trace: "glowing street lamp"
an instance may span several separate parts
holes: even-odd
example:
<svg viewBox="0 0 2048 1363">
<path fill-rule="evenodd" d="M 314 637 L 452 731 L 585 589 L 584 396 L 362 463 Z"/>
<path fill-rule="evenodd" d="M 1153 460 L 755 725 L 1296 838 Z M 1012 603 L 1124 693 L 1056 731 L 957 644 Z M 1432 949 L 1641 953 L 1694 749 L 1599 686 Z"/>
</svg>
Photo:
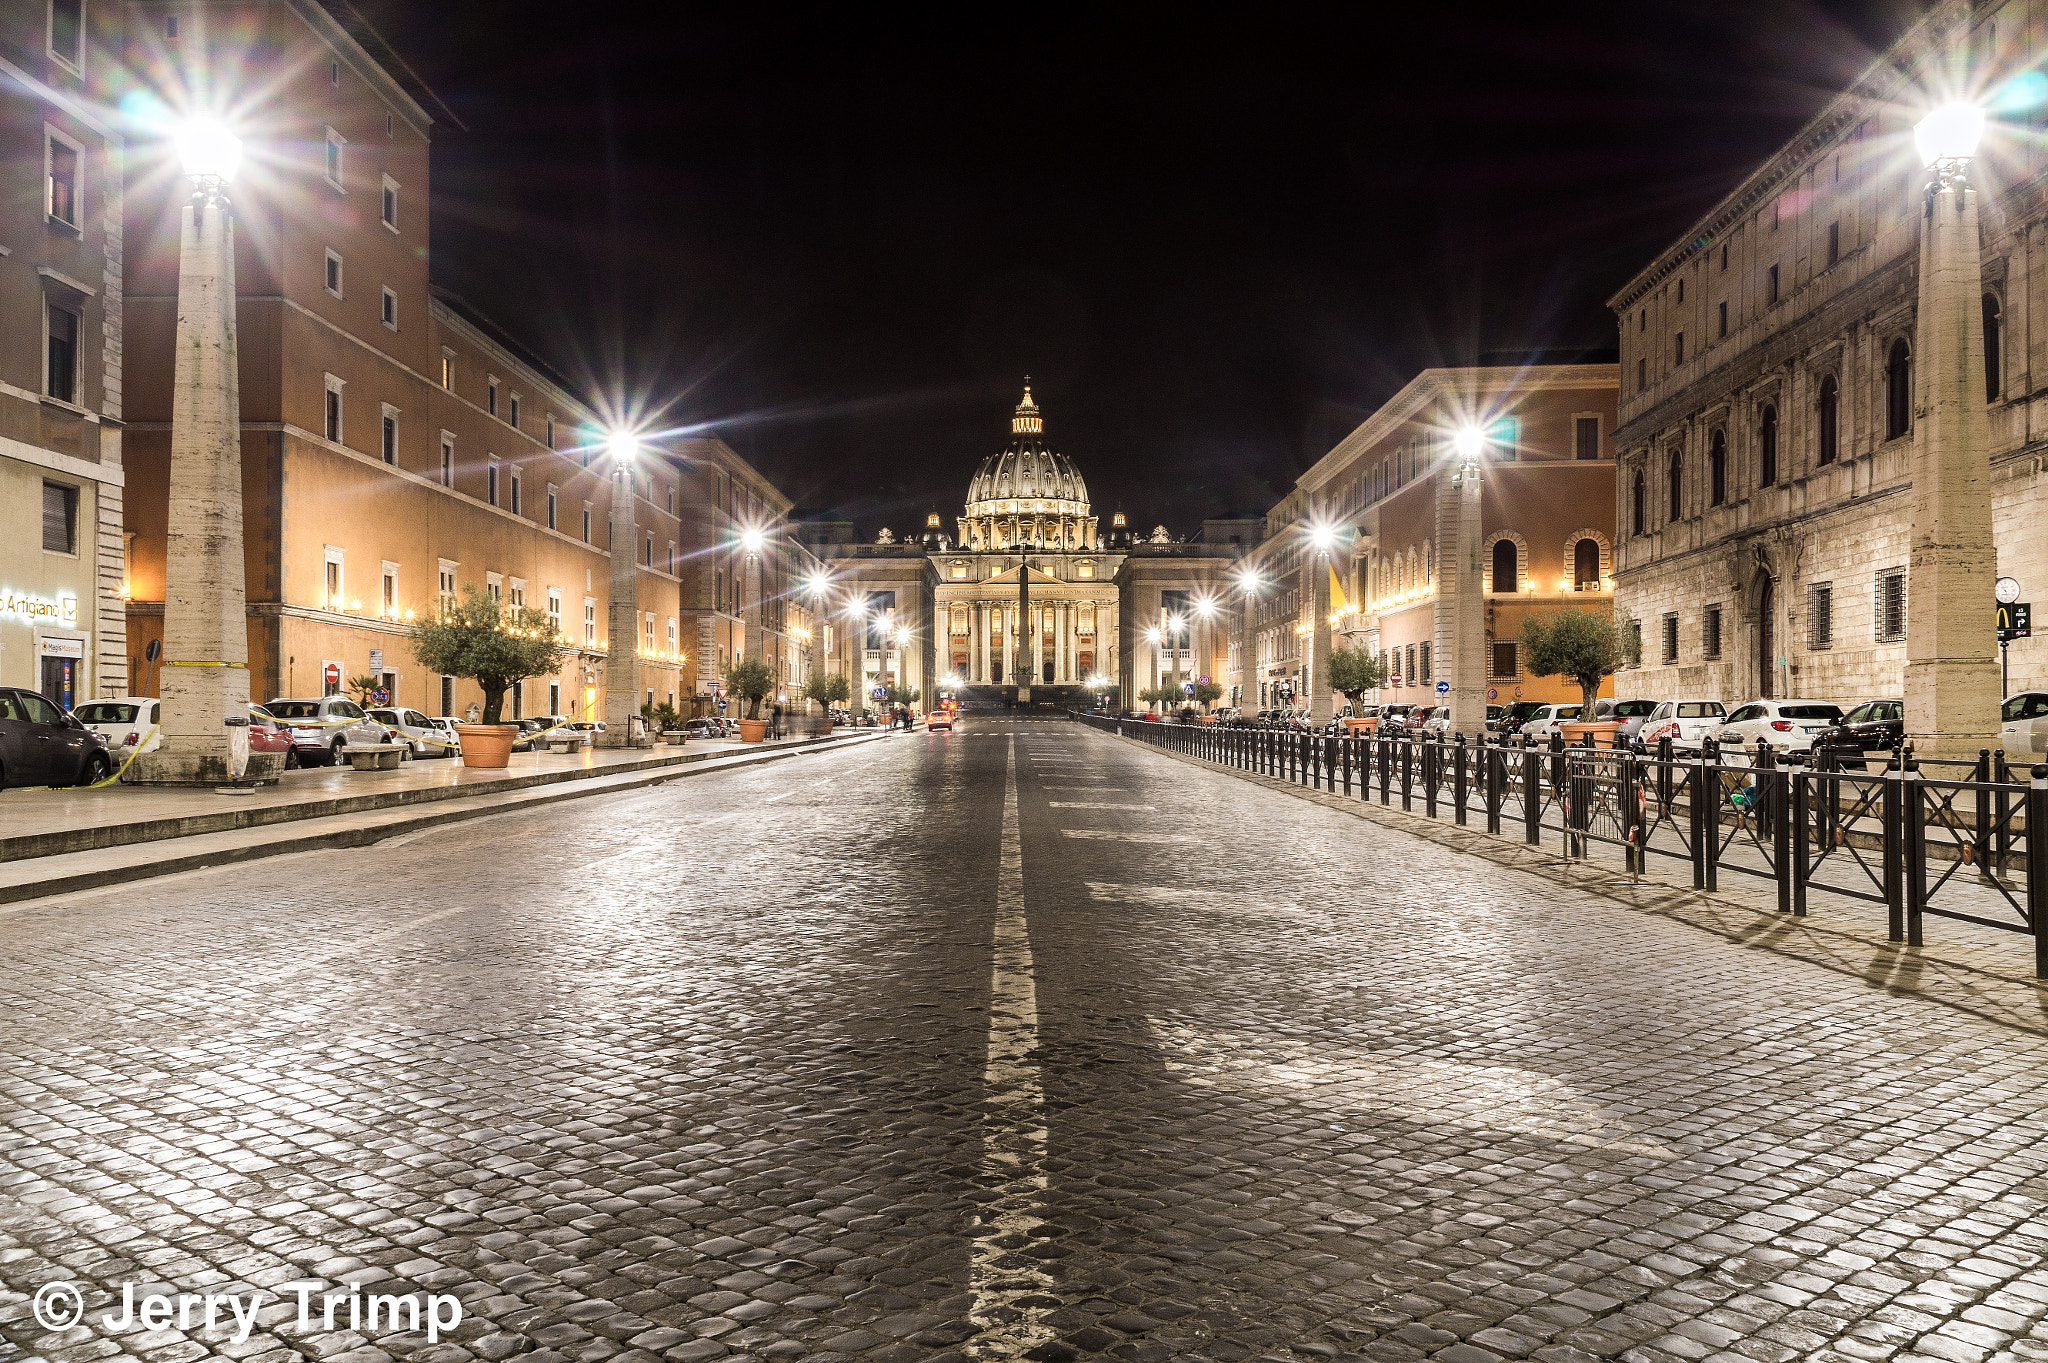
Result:
<svg viewBox="0 0 2048 1363">
<path fill-rule="evenodd" d="M 1933 168 L 1944 162 L 1966 162 L 1974 159 L 1985 127 L 1986 115 L 1984 108 L 1954 102 L 1931 111 L 1915 125 L 1913 138 L 1924 167 Z"/>
<path fill-rule="evenodd" d="M 194 190 L 182 208 L 170 442 L 160 745 L 134 761 L 130 779 L 146 783 L 237 788 L 249 769 L 246 599 L 233 219 L 226 189 L 240 161 L 240 141 L 217 118 L 194 116 L 175 132 L 175 149 Z"/>
</svg>

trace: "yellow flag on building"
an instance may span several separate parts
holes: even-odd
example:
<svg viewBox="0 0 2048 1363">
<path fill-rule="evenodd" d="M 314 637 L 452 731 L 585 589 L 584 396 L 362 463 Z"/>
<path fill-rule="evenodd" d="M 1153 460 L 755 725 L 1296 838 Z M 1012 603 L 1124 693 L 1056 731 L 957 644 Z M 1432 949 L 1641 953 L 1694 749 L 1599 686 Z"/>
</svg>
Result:
<svg viewBox="0 0 2048 1363">
<path fill-rule="evenodd" d="M 1341 613 L 1349 609 L 1348 602 L 1333 564 L 1329 569 L 1330 579 L 1330 591 L 1331 609 L 1333 613 Z"/>
</svg>

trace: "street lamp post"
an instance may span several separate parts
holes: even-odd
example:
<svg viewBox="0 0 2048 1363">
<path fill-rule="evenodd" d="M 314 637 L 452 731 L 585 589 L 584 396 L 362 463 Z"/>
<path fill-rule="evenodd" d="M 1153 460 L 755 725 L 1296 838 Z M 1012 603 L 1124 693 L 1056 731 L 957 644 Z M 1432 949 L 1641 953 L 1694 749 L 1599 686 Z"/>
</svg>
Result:
<svg viewBox="0 0 2048 1363">
<path fill-rule="evenodd" d="M 248 768 L 248 656 L 240 441 L 233 219 L 227 189 L 240 160 L 240 143 L 225 126 L 210 118 L 194 118 L 181 129 L 176 146 L 193 191 L 182 210 L 170 445 L 160 746 L 133 762 L 129 778 L 142 783 L 215 786 L 241 780 Z"/>
<path fill-rule="evenodd" d="M 1332 645 L 1329 590 L 1335 573 L 1330 559 L 1338 537 L 1334 526 L 1316 526 L 1310 534 L 1317 552 L 1310 590 L 1304 595 L 1312 602 L 1301 670 L 1302 684 L 1308 688 L 1311 723 L 1319 727 L 1333 718 L 1335 708 L 1328 675 L 1328 658 Z"/>
<path fill-rule="evenodd" d="M 1439 588 L 1434 610 L 1437 639 L 1449 644 L 1450 731 L 1477 739 L 1484 733 L 1486 708 L 1485 605 L 1481 567 L 1483 530 L 1482 482 L 1485 436 L 1477 426 L 1466 426 L 1455 433 L 1453 444 L 1460 466 L 1439 495 L 1452 500 L 1447 510 L 1456 527 L 1455 547 L 1441 559 Z"/>
<path fill-rule="evenodd" d="M 1176 688 L 1184 688 L 1181 659 L 1182 647 L 1181 631 L 1185 623 L 1183 617 L 1170 613 L 1166 618 L 1166 626 L 1171 642 L 1173 665 L 1172 674 Z"/>
<path fill-rule="evenodd" d="M 1976 193 L 1969 176 L 1986 117 L 1981 109 L 1958 105 L 1934 110 L 1915 127 L 1915 143 L 1930 174 L 1923 206 L 1915 356 L 1924 409 L 1914 423 L 1908 572 L 1907 659 L 1904 684 L 1905 730 L 1922 755 L 1974 761 L 1980 749 L 1997 746 L 1999 680 L 1993 651 L 1997 565 L 1992 526 L 1981 304 L 1981 259 Z"/>
<path fill-rule="evenodd" d="M 639 717 L 637 557 L 638 531 L 633 508 L 635 467 L 640 443 L 631 432 L 619 431 L 607 440 L 610 468 L 608 628 L 605 705 L 606 730 L 596 736 L 595 745 L 610 749 L 631 746 L 633 722 Z"/>
</svg>

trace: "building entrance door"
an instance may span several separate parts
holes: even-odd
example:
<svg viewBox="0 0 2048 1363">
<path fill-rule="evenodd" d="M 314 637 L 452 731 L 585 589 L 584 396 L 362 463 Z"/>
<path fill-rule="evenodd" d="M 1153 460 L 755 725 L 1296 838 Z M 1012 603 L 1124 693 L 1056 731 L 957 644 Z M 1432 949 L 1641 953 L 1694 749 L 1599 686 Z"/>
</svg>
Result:
<svg viewBox="0 0 2048 1363">
<path fill-rule="evenodd" d="M 1759 695 L 1767 699 L 1774 698 L 1775 664 L 1775 596 L 1773 579 L 1764 578 L 1760 586 L 1758 600 L 1758 649 Z"/>
<path fill-rule="evenodd" d="M 77 669 L 80 659 L 66 657 L 46 656 L 41 661 L 41 694 L 66 711 L 73 709 L 76 701 L 75 692 Z"/>
</svg>

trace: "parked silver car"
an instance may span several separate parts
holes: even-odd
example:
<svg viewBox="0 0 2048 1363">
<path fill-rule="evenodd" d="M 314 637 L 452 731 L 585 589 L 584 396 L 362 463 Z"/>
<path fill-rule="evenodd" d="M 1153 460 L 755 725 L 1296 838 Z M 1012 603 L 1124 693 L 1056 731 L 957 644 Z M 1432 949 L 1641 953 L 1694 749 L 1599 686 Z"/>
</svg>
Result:
<svg viewBox="0 0 2048 1363">
<path fill-rule="evenodd" d="M 388 742 L 388 731 L 354 702 L 343 696 L 271 699 L 264 706 L 282 726 L 290 738 L 302 765 L 338 765 L 344 758 L 344 750 L 351 745 L 376 745 Z"/>
<path fill-rule="evenodd" d="M 1658 703 L 1650 700 L 1626 699 L 1600 699 L 1595 705 L 1593 720 L 1597 722 L 1613 721 L 1619 724 L 1614 741 L 1617 747 L 1628 745 L 1638 736 L 1650 716 L 1658 707 Z"/>
<path fill-rule="evenodd" d="M 2015 694 L 2004 702 L 2001 709 L 2001 741 L 2009 763 L 2017 764 L 2023 761 L 2041 762 L 2048 759 L 2044 754 L 2048 754 L 2048 691 L 2029 691 Z"/>
<path fill-rule="evenodd" d="M 408 750 L 401 759 L 454 756 L 457 750 L 447 745 L 449 736 L 431 718 L 416 710 L 399 708 L 379 708 L 368 711 L 369 716 L 384 726 L 392 736 L 392 741 L 405 743 Z"/>
</svg>

